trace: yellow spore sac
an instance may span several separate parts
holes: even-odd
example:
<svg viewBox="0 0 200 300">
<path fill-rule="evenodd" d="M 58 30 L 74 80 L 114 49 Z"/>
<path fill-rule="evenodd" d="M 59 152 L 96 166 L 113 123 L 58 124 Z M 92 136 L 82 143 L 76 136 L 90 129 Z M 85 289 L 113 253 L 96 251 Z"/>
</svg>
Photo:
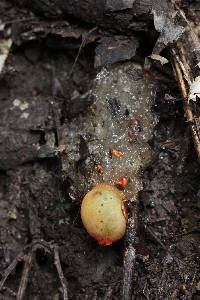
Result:
<svg viewBox="0 0 200 300">
<path fill-rule="evenodd" d="M 83 224 L 87 231 L 92 237 L 98 241 L 101 246 L 107 246 L 120 239 L 124 236 L 126 230 L 127 216 L 124 204 L 125 197 L 122 191 L 119 190 L 114 186 L 104 183 L 97 185 L 90 191 L 86 194 L 82 202 L 81 209 L 81 216 Z"/>
</svg>

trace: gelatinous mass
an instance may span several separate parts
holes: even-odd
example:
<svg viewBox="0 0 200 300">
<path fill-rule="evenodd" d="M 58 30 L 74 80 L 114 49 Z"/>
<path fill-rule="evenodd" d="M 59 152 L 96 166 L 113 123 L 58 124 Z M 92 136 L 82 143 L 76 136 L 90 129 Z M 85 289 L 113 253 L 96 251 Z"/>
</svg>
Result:
<svg viewBox="0 0 200 300">
<path fill-rule="evenodd" d="M 63 170 L 70 179 L 70 184 L 69 193 L 73 201 L 81 201 L 84 195 L 96 185 L 103 182 L 113 185 L 121 178 L 126 178 L 128 181 L 128 186 L 124 190 L 127 201 L 135 201 L 139 192 L 142 188 L 141 172 L 151 160 L 151 149 L 148 142 L 152 137 L 154 128 L 157 123 L 157 117 L 152 108 L 155 97 L 155 84 L 150 78 L 143 74 L 141 66 L 132 62 L 127 62 L 104 68 L 97 74 L 92 88 L 90 92 L 90 96 L 93 100 L 92 104 L 81 114 L 71 120 L 65 130 L 66 160 L 63 160 Z M 97 171 L 99 165 L 101 166 L 102 172 Z M 114 155 L 117 151 L 123 155 Z"/>
</svg>

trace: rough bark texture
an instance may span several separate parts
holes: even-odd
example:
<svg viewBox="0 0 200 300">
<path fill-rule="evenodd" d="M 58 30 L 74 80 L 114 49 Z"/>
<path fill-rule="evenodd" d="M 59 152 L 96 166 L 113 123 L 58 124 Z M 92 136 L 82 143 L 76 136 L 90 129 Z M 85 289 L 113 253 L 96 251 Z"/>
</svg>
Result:
<svg viewBox="0 0 200 300">
<path fill-rule="evenodd" d="M 104 0 L 68 0 L 70 1 L 56 0 L 52 1 L 48 0 L 41 1 L 35 0 L 32 1 L 28 0 L 12 0 L 12 3 L 31 9 L 34 13 L 50 18 L 71 18 L 74 20 L 78 20 L 83 22 L 100 26 L 106 28 L 111 29 L 116 29 L 120 31 L 129 30 L 144 30 L 146 25 L 152 18 L 150 14 L 151 7 L 153 2 L 149 0 L 138 0 L 134 1 L 132 0 L 126 1 L 122 0 L 118 1 Z"/>
</svg>

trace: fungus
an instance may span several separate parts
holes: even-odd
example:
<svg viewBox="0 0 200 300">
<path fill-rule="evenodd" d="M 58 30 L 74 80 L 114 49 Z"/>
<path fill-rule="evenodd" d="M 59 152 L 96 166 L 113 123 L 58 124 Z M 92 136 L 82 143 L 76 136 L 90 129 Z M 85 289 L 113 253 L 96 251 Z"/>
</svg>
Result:
<svg viewBox="0 0 200 300">
<path fill-rule="evenodd" d="M 106 183 L 102 183 L 97 185 L 90 191 L 86 194 L 82 202 L 81 209 L 81 216 L 84 226 L 89 234 L 98 241 L 101 246 L 107 246 L 120 239 L 124 236 L 126 229 L 127 216 L 126 211 L 124 205 L 124 196 L 123 192 L 119 190 L 115 187 Z"/>
<path fill-rule="evenodd" d="M 122 187 L 127 187 L 129 183 L 128 179 L 124 177 L 121 178 L 120 178 L 116 181 L 116 185 L 118 185 Z"/>
<path fill-rule="evenodd" d="M 123 152 L 120 151 L 114 148 L 111 148 L 110 150 L 111 154 L 118 158 L 122 157 L 124 155 Z"/>
</svg>

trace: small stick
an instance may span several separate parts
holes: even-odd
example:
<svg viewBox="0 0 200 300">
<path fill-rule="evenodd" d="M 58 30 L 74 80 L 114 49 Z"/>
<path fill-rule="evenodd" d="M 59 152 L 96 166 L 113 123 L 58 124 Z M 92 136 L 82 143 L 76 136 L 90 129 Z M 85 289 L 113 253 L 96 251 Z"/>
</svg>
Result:
<svg viewBox="0 0 200 300">
<path fill-rule="evenodd" d="M 191 85 L 192 81 L 190 78 L 190 76 L 188 70 L 186 70 L 185 64 L 181 61 L 178 55 L 174 56 L 176 57 L 176 61 L 177 61 L 184 75 L 185 79 L 186 79 L 189 86 Z"/>
<path fill-rule="evenodd" d="M 85 45 L 87 41 L 87 39 L 91 33 L 95 31 L 98 28 L 96 27 L 93 28 L 87 32 L 83 37 L 82 35 L 82 41 L 77 54 L 73 64 L 70 72 L 70 76 L 68 77 L 71 77 L 73 73 L 74 69 L 79 58 L 81 52 Z"/>
<path fill-rule="evenodd" d="M 28 278 L 30 269 L 32 264 L 32 252 L 29 253 L 29 254 L 24 257 L 24 266 L 20 283 L 16 298 L 16 300 L 21 300 L 25 297 L 24 296 L 28 282 Z"/>
<path fill-rule="evenodd" d="M 123 268 L 123 272 L 122 293 L 122 300 L 131 300 L 132 292 L 132 280 L 135 267 L 136 255 L 135 249 L 134 246 L 135 242 L 137 225 L 136 220 L 136 213 L 132 213 L 134 214 L 129 218 L 128 224 L 127 233 L 126 237 L 127 245 L 124 256 Z"/>
<path fill-rule="evenodd" d="M 186 116 L 187 120 L 189 123 L 191 128 L 192 134 L 193 139 L 198 158 L 200 158 L 200 142 L 194 126 L 193 123 L 194 120 L 192 111 L 190 106 L 188 102 L 188 95 L 184 79 L 181 69 L 176 59 L 176 53 L 174 49 L 172 49 L 174 64 L 175 69 L 178 80 L 179 85 L 182 95 L 183 99 L 183 103 L 184 109 Z"/>
<path fill-rule="evenodd" d="M 186 58 L 186 53 L 185 49 L 182 44 L 183 43 L 178 42 L 177 44 L 181 58 L 185 67 L 187 70 L 190 81 L 193 82 L 193 77 L 190 67 Z"/>
<path fill-rule="evenodd" d="M 20 283 L 16 297 L 16 300 L 23 300 L 27 286 L 29 273 L 32 265 L 33 253 L 39 249 L 44 249 L 47 253 L 51 254 L 53 250 L 54 256 L 54 263 L 56 267 L 62 287 L 63 293 L 63 300 L 68 300 L 67 283 L 67 282 L 64 276 L 61 265 L 59 256 L 58 247 L 57 245 L 50 243 L 47 242 L 41 239 L 39 239 L 34 241 L 29 245 L 25 247 L 26 250 L 30 249 L 27 255 L 26 255 L 22 252 L 17 256 L 4 272 L 2 278 L 0 282 L 0 292 L 2 292 L 4 288 L 4 285 L 7 279 L 13 270 L 15 269 L 18 262 L 23 260 L 25 265 L 24 266 Z"/>
<path fill-rule="evenodd" d="M 136 256 L 135 249 L 132 245 L 129 245 L 126 250 L 124 256 L 124 273 L 123 280 L 122 295 L 122 299 L 125 300 L 129 300 L 131 299 L 132 289 L 132 280 L 134 269 Z"/>
<path fill-rule="evenodd" d="M 4 272 L 4 273 L 0 282 L 0 291 L 1 291 L 4 285 L 4 284 L 8 277 L 12 272 L 15 268 L 19 261 L 20 261 L 21 257 L 23 257 L 24 254 L 22 253 L 20 253 L 13 261 L 6 269 Z"/>
<path fill-rule="evenodd" d="M 38 17 L 26 17 L 28 18 L 20 19 L 8 20 L 5 22 L 3 22 L 3 25 L 12 25 L 12 24 L 25 22 L 32 21 L 37 21 L 38 19 Z"/>
<path fill-rule="evenodd" d="M 155 235 L 153 231 L 149 226 L 145 226 L 145 230 L 148 231 L 148 232 L 159 245 L 165 250 L 167 250 L 166 246 L 165 246 L 161 240 Z"/>
<path fill-rule="evenodd" d="M 63 273 L 60 261 L 59 255 L 58 246 L 55 245 L 54 248 L 54 263 L 56 267 L 59 277 L 62 287 L 63 295 L 63 300 L 68 300 L 68 299 L 67 282 Z"/>
</svg>

